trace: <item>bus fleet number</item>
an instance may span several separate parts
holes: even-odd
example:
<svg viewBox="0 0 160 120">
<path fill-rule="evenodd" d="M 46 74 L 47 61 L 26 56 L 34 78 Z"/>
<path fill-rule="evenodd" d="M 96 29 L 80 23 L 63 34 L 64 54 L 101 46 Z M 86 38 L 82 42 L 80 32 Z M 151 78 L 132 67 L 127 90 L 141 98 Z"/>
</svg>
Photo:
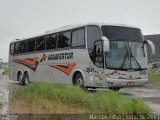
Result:
<svg viewBox="0 0 160 120">
<path fill-rule="evenodd" d="M 94 68 L 86 68 L 86 71 L 87 73 L 94 72 Z"/>
</svg>

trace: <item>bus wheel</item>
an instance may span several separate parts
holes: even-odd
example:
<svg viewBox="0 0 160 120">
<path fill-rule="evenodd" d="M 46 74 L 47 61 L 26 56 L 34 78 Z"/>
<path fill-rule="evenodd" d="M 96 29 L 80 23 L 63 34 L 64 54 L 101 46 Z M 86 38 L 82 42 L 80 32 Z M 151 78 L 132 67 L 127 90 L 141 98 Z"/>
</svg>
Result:
<svg viewBox="0 0 160 120">
<path fill-rule="evenodd" d="M 29 83 L 29 76 L 28 72 L 25 72 L 23 78 L 23 85 L 28 85 Z"/>
<path fill-rule="evenodd" d="M 83 77 L 81 73 L 78 73 L 75 78 L 75 80 L 74 85 L 79 87 L 84 88 L 84 81 Z"/>
<path fill-rule="evenodd" d="M 22 73 L 20 72 L 18 72 L 17 79 L 18 80 L 20 85 L 24 84 L 23 83 L 22 78 Z"/>
</svg>

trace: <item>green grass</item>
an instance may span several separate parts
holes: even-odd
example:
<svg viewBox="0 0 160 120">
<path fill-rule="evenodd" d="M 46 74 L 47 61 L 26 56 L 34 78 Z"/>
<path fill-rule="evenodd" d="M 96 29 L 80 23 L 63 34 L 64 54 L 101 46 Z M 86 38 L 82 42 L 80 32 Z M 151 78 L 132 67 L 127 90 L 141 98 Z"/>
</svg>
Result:
<svg viewBox="0 0 160 120">
<path fill-rule="evenodd" d="M 40 83 L 34 83 L 30 85 L 29 86 L 18 89 L 12 94 L 12 98 L 11 99 L 12 103 L 10 104 L 18 106 L 15 104 L 17 100 L 20 106 L 24 107 L 24 105 L 30 109 L 35 105 L 35 109 L 42 109 L 42 110 L 46 108 L 48 109 L 47 112 L 52 113 L 56 112 L 57 113 L 57 110 L 52 109 L 56 109 L 60 110 L 58 113 L 73 113 L 71 114 L 78 113 L 103 113 L 107 114 L 111 113 L 122 114 L 146 114 L 150 112 L 150 110 L 141 100 L 135 99 L 130 99 L 126 97 L 121 95 L 117 92 L 109 91 L 103 92 L 105 91 L 101 91 L 94 93 L 88 93 L 85 91 L 79 88 L 71 86 L 67 86 L 58 84 Z M 57 104 L 62 105 L 57 107 Z M 40 110 L 36 110 L 34 111 L 38 111 Z M 77 112 L 73 111 L 77 110 Z M 59 108 L 62 107 L 63 109 Z"/>
<path fill-rule="evenodd" d="M 148 85 L 151 86 L 159 87 L 158 86 L 160 87 L 160 72 L 152 72 L 154 73 L 150 72 L 149 75 L 149 81 Z"/>
</svg>

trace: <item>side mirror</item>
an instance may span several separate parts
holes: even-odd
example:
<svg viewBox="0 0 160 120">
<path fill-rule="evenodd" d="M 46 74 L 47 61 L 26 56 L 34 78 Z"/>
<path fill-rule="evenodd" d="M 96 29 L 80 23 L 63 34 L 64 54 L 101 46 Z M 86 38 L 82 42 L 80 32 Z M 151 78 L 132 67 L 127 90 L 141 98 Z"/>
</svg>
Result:
<svg viewBox="0 0 160 120">
<path fill-rule="evenodd" d="M 103 38 L 101 38 L 103 42 L 103 48 L 104 52 L 109 52 L 109 45 L 110 47 L 109 43 L 109 39 L 104 36 L 101 37 Z"/>
<path fill-rule="evenodd" d="M 155 55 L 155 46 L 153 42 L 149 40 L 145 40 L 144 43 L 144 44 L 148 43 L 151 49 L 152 56 L 153 55 Z"/>
</svg>

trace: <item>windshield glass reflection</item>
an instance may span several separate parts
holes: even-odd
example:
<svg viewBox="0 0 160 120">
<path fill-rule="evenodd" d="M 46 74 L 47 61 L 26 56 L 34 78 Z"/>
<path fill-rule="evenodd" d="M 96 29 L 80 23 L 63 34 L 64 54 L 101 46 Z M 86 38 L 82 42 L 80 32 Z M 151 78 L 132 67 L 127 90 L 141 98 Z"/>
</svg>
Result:
<svg viewBox="0 0 160 120">
<path fill-rule="evenodd" d="M 110 69 L 114 69 L 129 70 L 136 70 L 147 69 L 147 58 L 146 58 L 144 46 L 142 42 L 136 42 L 120 41 L 110 41 L 110 51 L 107 53 L 105 53 L 106 61 L 106 68 Z"/>
</svg>

